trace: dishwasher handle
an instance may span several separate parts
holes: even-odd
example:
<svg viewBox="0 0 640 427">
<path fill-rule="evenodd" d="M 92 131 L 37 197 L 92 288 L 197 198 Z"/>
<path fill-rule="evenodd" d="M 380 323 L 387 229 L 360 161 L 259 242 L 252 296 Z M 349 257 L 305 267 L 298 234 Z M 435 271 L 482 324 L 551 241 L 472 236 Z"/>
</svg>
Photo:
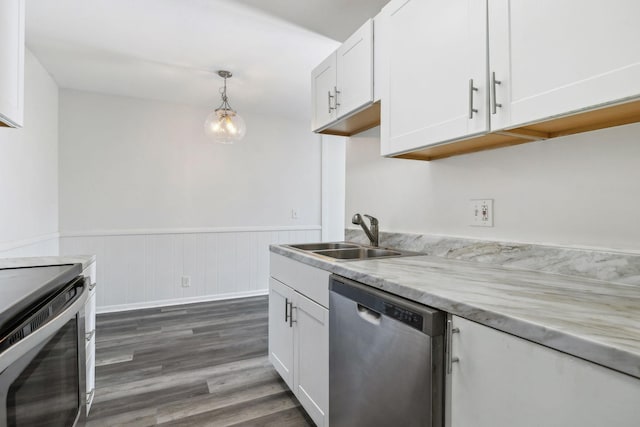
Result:
<svg viewBox="0 0 640 427">
<path fill-rule="evenodd" d="M 329 290 L 344 297 L 369 310 L 357 313 L 366 320 L 375 321 L 375 317 L 380 316 L 377 320 L 379 324 L 382 316 L 388 317 L 405 324 L 431 337 L 443 336 L 445 332 L 445 313 L 436 309 L 419 304 L 352 280 L 333 274 L 330 278 Z"/>
<path fill-rule="evenodd" d="M 361 304 L 357 303 L 356 305 L 359 316 L 364 320 L 372 324 L 376 325 L 380 325 L 380 320 L 382 316 L 381 314 Z"/>
</svg>

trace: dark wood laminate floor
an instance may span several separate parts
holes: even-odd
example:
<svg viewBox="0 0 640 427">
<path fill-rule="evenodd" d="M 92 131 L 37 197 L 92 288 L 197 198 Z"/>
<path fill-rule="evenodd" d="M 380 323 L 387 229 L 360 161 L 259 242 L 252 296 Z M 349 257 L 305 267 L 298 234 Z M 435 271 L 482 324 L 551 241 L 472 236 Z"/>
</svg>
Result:
<svg viewBox="0 0 640 427">
<path fill-rule="evenodd" d="M 96 338 L 96 393 L 87 426 L 140 426 L 163 425 L 196 426 L 313 426 L 312 422 L 267 360 L 267 325 L 268 305 L 266 296 L 98 315 Z"/>
</svg>

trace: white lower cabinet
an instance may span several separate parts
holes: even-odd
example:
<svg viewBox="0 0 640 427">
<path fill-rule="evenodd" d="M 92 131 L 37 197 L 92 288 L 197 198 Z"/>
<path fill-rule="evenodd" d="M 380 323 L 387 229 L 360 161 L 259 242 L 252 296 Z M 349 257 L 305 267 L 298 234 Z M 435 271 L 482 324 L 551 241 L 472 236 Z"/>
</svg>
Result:
<svg viewBox="0 0 640 427">
<path fill-rule="evenodd" d="M 269 302 L 268 327 L 269 353 L 269 360 L 288 386 L 293 390 L 293 329 L 289 323 L 288 317 L 289 309 L 289 302 L 293 300 L 293 295 L 295 291 L 289 287 L 270 277 Z"/>
<path fill-rule="evenodd" d="M 318 426 L 328 426 L 329 378 L 329 344 L 328 325 L 329 313 L 327 309 L 299 294 L 295 293 L 295 297 L 293 305 L 295 326 L 294 331 L 294 392 L 298 399 L 305 408 L 310 416 Z"/>
<path fill-rule="evenodd" d="M 452 335 L 452 356 L 459 361 L 452 363 L 448 383 L 449 415 L 447 425 L 453 427 L 599 427 L 605 426 L 634 427 L 640 426 L 640 380 L 566 354 L 452 315 L 453 328 L 460 331 Z"/>
<path fill-rule="evenodd" d="M 329 317 L 328 304 L 328 291 L 329 273 L 282 256 L 271 254 L 271 273 L 269 295 L 269 360 L 293 392 L 316 425 L 320 427 L 329 426 L 329 350 L 328 321 Z"/>
<path fill-rule="evenodd" d="M 89 296 L 85 306 L 85 343 L 86 365 L 86 412 L 88 416 L 91 407 L 95 392 L 95 351 L 96 329 L 96 263 L 93 262 L 83 270 L 83 275 L 88 284 Z"/>
</svg>

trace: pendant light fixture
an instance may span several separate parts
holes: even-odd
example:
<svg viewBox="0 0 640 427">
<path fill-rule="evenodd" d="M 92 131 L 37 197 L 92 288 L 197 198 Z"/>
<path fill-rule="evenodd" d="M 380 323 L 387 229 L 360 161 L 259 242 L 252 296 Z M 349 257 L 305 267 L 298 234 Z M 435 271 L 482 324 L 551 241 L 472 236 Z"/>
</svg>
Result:
<svg viewBox="0 0 640 427">
<path fill-rule="evenodd" d="M 222 99 L 222 103 L 217 109 L 207 116 L 205 123 L 205 134 L 216 142 L 224 144 L 232 144 L 241 140 L 244 136 L 246 132 L 246 126 L 244 121 L 240 115 L 238 115 L 236 111 L 232 109 L 228 101 L 227 92 L 227 87 L 226 83 L 227 79 L 232 77 L 232 72 L 221 70 L 216 73 L 224 79 L 224 87 L 220 89 Z"/>
</svg>

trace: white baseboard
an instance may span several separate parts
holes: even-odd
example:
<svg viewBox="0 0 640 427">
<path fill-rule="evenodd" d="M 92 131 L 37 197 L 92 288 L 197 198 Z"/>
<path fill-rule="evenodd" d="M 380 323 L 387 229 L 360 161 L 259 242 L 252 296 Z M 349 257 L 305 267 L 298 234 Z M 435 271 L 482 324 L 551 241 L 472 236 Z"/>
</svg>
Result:
<svg viewBox="0 0 640 427">
<path fill-rule="evenodd" d="M 193 297 L 165 300 L 151 301 L 147 302 L 97 307 L 96 312 L 97 314 L 118 312 L 142 309 L 163 307 L 204 302 L 242 298 L 268 295 L 268 289 L 264 289 L 260 290 L 223 294 Z"/>
</svg>

